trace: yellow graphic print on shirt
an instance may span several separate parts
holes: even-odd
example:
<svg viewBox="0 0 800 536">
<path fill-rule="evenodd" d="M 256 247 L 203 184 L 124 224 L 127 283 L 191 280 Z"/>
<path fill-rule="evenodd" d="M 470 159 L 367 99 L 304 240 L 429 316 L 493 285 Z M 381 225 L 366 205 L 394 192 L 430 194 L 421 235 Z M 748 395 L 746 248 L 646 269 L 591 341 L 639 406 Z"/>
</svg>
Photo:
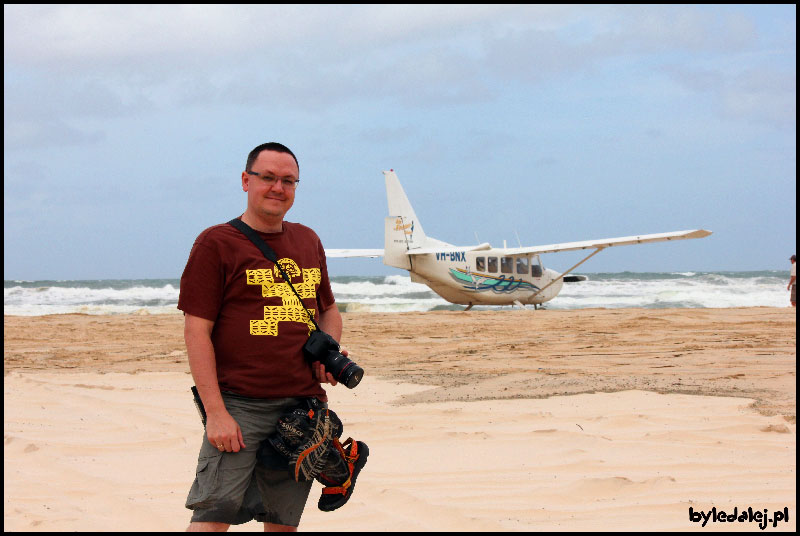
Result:
<svg viewBox="0 0 800 536">
<path fill-rule="evenodd" d="M 299 322 L 307 324 L 309 328 L 309 335 L 313 328 L 313 324 L 305 310 L 287 282 L 283 281 L 277 266 L 272 269 L 246 270 L 247 285 L 262 285 L 262 297 L 280 297 L 283 305 L 277 306 L 265 306 L 263 320 L 250 320 L 250 334 L 277 336 L 280 322 Z M 301 270 L 293 260 L 288 258 L 284 258 L 277 261 L 292 280 L 301 275 L 303 279 L 298 283 L 292 281 L 294 287 L 302 298 L 316 298 L 316 287 L 321 281 L 321 272 L 319 268 L 305 269 Z M 308 309 L 311 315 L 315 314 L 315 309 Z"/>
</svg>

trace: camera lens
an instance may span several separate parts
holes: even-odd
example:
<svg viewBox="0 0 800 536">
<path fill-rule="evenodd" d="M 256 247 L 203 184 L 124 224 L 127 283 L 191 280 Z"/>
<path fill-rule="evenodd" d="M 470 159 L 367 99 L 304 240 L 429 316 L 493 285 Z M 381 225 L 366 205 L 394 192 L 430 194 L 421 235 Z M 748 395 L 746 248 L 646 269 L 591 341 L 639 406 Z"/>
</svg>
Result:
<svg viewBox="0 0 800 536">
<path fill-rule="evenodd" d="M 352 366 L 348 366 L 348 368 L 343 371 L 343 375 L 342 382 L 350 389 L 355 388 L 360 382 L 363 376 L 364 372 L 362 368 L 355 363 L 351 361 Z"/>
<path fill-rule="evenodd" d="M 362 379 L 364 372 L 357 364 L 339 352 L 339 344 L 329 335 L 319 330 L 313 330 L 310 335 L 308 340 L 303 347 L 303 352 L 309 363 L 320 362 L 324 365 L 326 372 L 330 373 L 336 381 L 344 384 L 351 389 L 355 388 Z"/>
<path fill-rule="evenodd" d="M 328 356 L 325 362 L 326 370 L 330 372 L 337 381 L 345 384 L 348 388 L 353 389 L 359 384 L 363 376 L 364 372 L 362 368 L 358 366 L 355 362 L 349 359 L 342 354 L 336 351 L 331 351 Z"/>
</svg>

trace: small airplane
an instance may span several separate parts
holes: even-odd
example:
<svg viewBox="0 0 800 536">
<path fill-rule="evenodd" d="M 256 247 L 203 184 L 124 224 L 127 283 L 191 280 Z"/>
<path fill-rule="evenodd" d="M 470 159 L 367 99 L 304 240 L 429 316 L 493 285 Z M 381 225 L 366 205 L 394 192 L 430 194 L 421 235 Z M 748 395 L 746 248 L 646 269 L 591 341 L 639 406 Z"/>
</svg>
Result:
<svg viewBox="0 0 800 536">
<path fill-rule="evenodd" d="M 533 303 L 534 309 L 557 296 L 565 282 L 586 281 L 586 276 L 568 274 L 596 254 L 609 247 L 665 241 L 701 238 L 711 235 L 711 231 L 701 229 L 528 247 L 510 248 L 492 248 L 489 243 L 460 247 L 427 236 L 424 231 L 394 171 L 384 171 L 389 212 L 389 216 L 385 220 L 385 238 L 384 249 L 325 249 L 326 256 L 333 258 L 358 257 L 382 257 L 385 265 L 408 270 L 412 281 L 425 284 L 447 301 L 456 304 L 466 305 L 468 310 L 474 305 L 515 305 L 522 308 Z M 589 255 L 563 273 L 543 267 L 540 257 L 543 253 L 593 249 Z"/>
</svg>

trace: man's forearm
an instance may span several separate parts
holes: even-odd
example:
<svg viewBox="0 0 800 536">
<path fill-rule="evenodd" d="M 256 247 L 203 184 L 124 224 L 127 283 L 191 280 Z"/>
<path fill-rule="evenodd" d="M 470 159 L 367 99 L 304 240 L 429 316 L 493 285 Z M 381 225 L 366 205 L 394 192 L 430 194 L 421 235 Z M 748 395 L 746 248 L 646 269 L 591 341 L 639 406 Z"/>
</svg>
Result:
<svg viewBox="0 0 800 536">
<path fill-rule="evenodd" d="M 191 372 L 200 397 L 202 401 L 207 414 L 213 414 L 225 409 L 224 403 L 222 399 L 217 377 L 215 361 L 212 349 L 212 354 L 210 358 L 201 352 L 193 352 L 189 351 L 189 363 Z"/>
<path fill-rule="evenodd" d="M 341 341 L 343 323 L 341 315 L 338 310 L 338 306 L 334 305 L 320 313 L 318 323 L 323 332 L 330 334 L 336 341 Z"/>
<path fill-rule="evenodd" d="M 207 414 L 213 414 L 225 409 L 224 403 L 222 399 L 217 377 L 215 351 L 209 335 L 202 330 L 195 329 L 188 325 L 185 329 L 185 339 L 190 370 Z"/>
</svg>

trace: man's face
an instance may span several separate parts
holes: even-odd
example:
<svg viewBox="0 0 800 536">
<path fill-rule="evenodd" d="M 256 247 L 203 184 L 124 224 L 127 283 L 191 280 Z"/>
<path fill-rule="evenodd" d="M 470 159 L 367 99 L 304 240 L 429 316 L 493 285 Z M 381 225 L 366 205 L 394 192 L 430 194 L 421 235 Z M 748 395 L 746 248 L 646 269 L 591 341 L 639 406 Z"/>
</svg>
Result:
<svg viewBox="0 0 800 536">
<path fill-rule="evenodd" d="M 248 208 L 253 210 L 258 216 L 269 220 L 282 219 L 293 205 L 295 194 L 294 188 L 284 186 L 281 179 L 287 179 L 298 180 L 299 170 L 295 160 L 290 154 L 267 150 L 261 152 L 251 166 L 251 171 L 258 174 L 259 176 L 249 174 L 245 171 L 242 175 L 242 188 L 248 195 Z M 273 184 L 267 184 L 263 177 L 271 177 L 277 179 Z"/>
</svg>

